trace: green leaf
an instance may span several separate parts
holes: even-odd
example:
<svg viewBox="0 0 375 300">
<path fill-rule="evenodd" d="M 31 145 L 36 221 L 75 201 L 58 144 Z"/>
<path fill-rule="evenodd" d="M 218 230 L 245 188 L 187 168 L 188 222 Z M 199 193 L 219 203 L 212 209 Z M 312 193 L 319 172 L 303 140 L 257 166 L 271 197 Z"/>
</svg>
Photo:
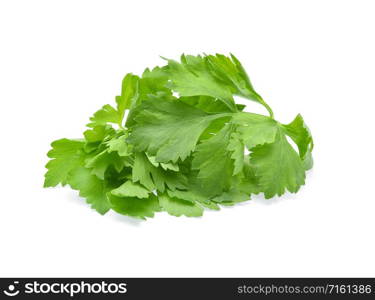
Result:
<svg viewBox="0 0 375 300">
<path fill-rule="evenodd" d="M 308 150 L 302 162 L 303 166 L 305 170 L 310 170 L 313 166 L 313 159 L 311 151 L 312 150 Z"/>
<path fill-rule="evenodd" d="M 107 191 L 103 180 L 98 179 L 96 176 L 91 174 L 90 170 L 84 167 L 79 167 L 70 171 L 68 178 L 68 184 L 73 188 L 71 189 L 79 190 L 79 196 L 86 198 L 87 202 L 92 205 L 90 206 L 101 214 L 105 214 L 110 208 L 108 200 L 106 195 Z"/>
<path fill-rule="evenodd" d="M 294 120 L 290 123 L 286 125 L 282 125 L 286 131 L 286 134 L 295 142 L 299 150 L 299 153 L 305 170 L 309 170 L 313 167 L 313 163 L 312 152 L 314 144 L 313 143 L 313 139 L 310 131 L 299 113 Z"/>
<path fill-rule="evenodd" d="M 125 111 L 125 110 L 130 108 L 137 99 L 138 95 L 139 83 L 139 77 L 130 73 L 124 77 L 124 78 L 122 82 L 122 88 L 121 95 L 116 97 L 117 109 L 120 119 L 120 124 L 121 124 L 124 117 Z"/>
<path fill-rule="evenodd" d="M 128 136 L 128 135 L 127 131 L 126 133 L 119 136 L 111 139 L 106 143 L 108 147 L 108 152 L 117 152 L 119 156 L 130 156 L 132 153 L 132 146 L 127 143 L 126 140 Z"/>
<path fill-rule="evenodd" d="M 215 98 L 207 96 L 192 96 L 190 97 L 180 97 L 179 100 L 187 104 L 195 107 L 205 112 L 210 113 L 230 113 L 231 111 L 222 101 L 218 100 Z"/>
<path fill-rule="evenodd" d="M 137 105 L 141 102 L 146 99 L 150 99 L 150 96 L 155 95 L 164 95 L 167 97 L 172 95 L 172 91 L 168 88 L 166 86 L 169 80 L 168 74 L 165 68 L 155 67 L 153 70 L 147 69 L 143 72 L 140 82 L 139 96 L 138 100 Z"/>
<path fill-rule="evenodd" d="M 216 135 L 204 141 L 198 145 L 194 153 L 192 164 L 192 169 L 199 170 L 197 178 L 201 183 L 202 187 L 211 195 L 216 195 L 230 188 L 231 178 L 234 171 L 234 162 L 231 156 L 235 155 L 236 160 L 240 160 L 242 156 L 236 157 L 237 152 L 232 152 L 228 149 L 229 144 L 233 145 L 233 141 L 231 144 L 232 133 L 235 131 L 235 126 L 231 124 L 228 124 Z M 240 163 L 237 162 L 237 168 Z"/>
<path fill-rule="evenodd" d="M 109 191 L 117 188 L 121 186 L 123 183 L 132 179 L 132 168 L 129 166 L 124 168 L 119 172 L 112 166 L 111 166 L 106 170 L 104 178 L 105 184 Z"/>
<path fill-rule="evenodd" d="M 194 203 L 176 198 L 168 196 L 167 194 L 163 194 L 158 196 L 160 205 L 164 211 L 168 212 L 171 215 L 179 217 L 180 216 L 184 215 L 188 217 L 195 217 L 202 216 L 203 214 L 203 208 L 199 205 L 196 203 Z"/>
<path fill-rule="evenodd" d="M 175 189 L 173 190 L 169 190 L 168 188 L 167 192 L 170 197 L 181 199 L 193 203 L 198 202 L 202 204 L 204 203 L 207 204 L 209 203 L 209 195 L 205 193 L 205 190 L 203 190 L 201 185 L 197 178 L 196 173 L 198 172 L 194 172 L 187 175 L 189 176 L 188 181 L 184 190 Z"/>
<path fill-rule="evenodd" d="M 232 152 L 231 159 L 234 160 L 234 165 L 233 176 L 238 174 L 242 171 L 244 163 L 244 151 L 245 151 L 243 142 L 241 140 L 240 135 L 236 132 L 232 132 L 229 142 L 227 147 L 228 151 Z"/>
<path fill-rule="evenodd" d="M 107 138 L 115 133 L 115 130 L 109 125 L 92 125 L 94 126 L 90 129 L 89 129 L 84 132 L 84 136 L 87 142 L 90 143 L 94 143 L 101 142 L 106 138 Z"/>
<path fill-rule="evenodd" d="M 113 106 L 106 104 L 108 105 L 104 105 L 101 109 L 94 113 L 93 117 L 90 118 L 91 123 L 90 126 L 103 125 L 107 125 L 105 124 L 110 123 L 121 124 L 121 116 L 117 110 L 112 107 Z"/>
<path fill-rule="evenodd" d="M 147 217 L 153 217 L 155 212 L 161 211 L 158 200 L 156 196 L 152 194 L 147 198 L 142 199 L 134 197 L 118 197 L 111 194 L 108 194 L 109 201 L 112 209 L 118 213 L 125 215 L 139 218 L 144 219 Z"/>
<path fill-rule="evenodd" d="M 178 92 L 182 96 L 209 96 L 220 100 L 233 112 L 237 111 L 230 88 L 219 81 L 211 72 L 205 58 L 200 56 L 182 55 L 181 58 L 181 64 L 173 60 L 168 60 L 168 70 L 171 80 L 169 87 Z"/>
<path fill-rule="evenodd" d="M 119 197 L 131 197 L 144 198 L 148 198 L 149 196 L 150 191 L 138 184 L 131 181 L 127 181 L 117 188 L 111 191 L 112 194 Z"/>
<path fill-rule="evenodd" d="M 252 194 L 264 193 L 265 198 L 281 195 L 286 191 L 295 192 L 304 184 L 305 172 L 313 166 L 312 150 L 314 146 L 311 134 L 300 114 L 290 124 L 281 124 L 274 119 L 272 110 L 255 90 L 244 68 L 234 55 L 226 56 L 219 54 L 204 56 L 181 55 L 181 62 L 169 60 L 166 66 L 146 69 L 140 77 L 129 72 L 122 81 L 121 95 L 116 97 L 116 106 L 107 104 L 93 114 L 81 141 L 64 139 L 53 142 L 44 183 L 44 187 L 68 184 L 90 203 L 101 215 L 112 209 L 121 214 L 143 219 L 154 216 L 155 212 L 163 210 L 174 216 L 201 216 L 205 208 L 219 210 L 221 205 L 231 205 L 248 200 Z M 269 117 L 244 111 L 245 105 L 235 103 L 234 96 L 239 96 L 262 104 L 269 112 Z"/>
<path fill-rule="evenodd" d="M 249 150 L 258 145 L 261 145 L 267 143 L 272 143 L 275 139 L 278 130 L 278 126 L 276 121 L 269 117 L 252 113 L 241 113 L 234 114 L 232 121 L 235 124 L 239 125 L 237 130 L 242 140 L 246 146 Z"/>
<path fill-rule="evenodd" d="M 276 135 L 275 142 L 257 146 L 252 150 L 250 162 L 254 167 L 256 176 L 259 177 L 259 184 L 266 198 L 270 198 L 276 195 L 282 195 L 286 189 L 293 193 L 297 192 L 304 183 L 305 177 L 305 172 L 301 160 L 296 152 L 288 142 L 282 129 L 279 128 Z"/>
<path fill-rule="evenodd" d="M 178 164 L 174 163 L 160 163 L 156 161 L 156 157 L 154 156 L 148 155 L 146 154 L 147 157 L 149 161 L 153 166 L 158 167 L 162 167 L 162 169 L 167 170 L 169 170 L 177 172 L 179 171 L 179 167 Z"/>
<path fill-rule="evenodd" d="M 273 115 L 272 109 L 268 105 L 254 89 L 247 74 L 239 60 L 232 54 L 229 58 L 221 54 L 211 55 L 206 56 L 210 70 L 218 79 L 224 82 L 231 88 L 233 93 L 235 94 L 262 104 L 269 112 L 272 117 Z"/>
<path fill-rule="evenodd" d="M 156 157 L 156 161 L 161 162 L 177 162 L 178 159 L 184 160 L 194 150 L 200 136 L 213 120 L 220 118 L 227 117 L 229 114 L 217 114 L 211 115 L 178 101 L 173 101 L 165 100 L 163 101 L 145 101 L 141 104 L 139 113 L 135 117 L 137 125 L 133 127 L 133 131 L 128 140 L 129 143 L 133 144 L 136 151 L 144 151 Z"/>
<path fill-rule="evenodd" d="M 47 163 L 46 167 L 48 170 L 45 176 L 44 187 L 53 187 L 59 184 L 65 185 L 67 180 L 68 175 L 71 170 L 78 167 L 80 165 L 82 158 L 82 150 L 84 145 L 84 141 L 78 140 L 61 139 L 55 141 L 51 144 L 52 148 L 47 154 L 49 158 L 53 158 Z"/>
<path fill-rule="evenodd" d="M 210 70 L 218 79 L 225 82 L 228 86 L 232 87 L 234 93 L 241 96 L 251 99 L 258 102 L 259 95 L 255 91 L 251 83 L 249 78 L 238 59 L 231 55 L 231 57 L 228 57 L 221 54 L 217 54 L 215 55 L 210 55 L 206 56 Z"/>
<path fill-rule="evenodd" d="M 249 155 L 245 155 L 247 156 L 244 156 L 244 164 L 243 166 L 242 173 L 238 175 L 240 180 L 239 180 L 237 188 L 247 194 L 257 194 L 261 192 L 261 188 L 259 185 L 259 179 L 256 175 L 255 172 L 255 168 L 250 163 L 250 159 Z"/>
<path fill-rule="evenodd" d="M 310 150 L 311 153 L 313 146 L 313 140 L 309 129 L 305 123 L 301 115 L 299 113 L 294 120 L 290 123 L 282 126 L 286 129 L 286 134 L 295 142 L 299 150 L 299 152 L 301 159 L 304 159 L 306 155 Z"/>
<path fill-rule="evenodd" d="M 91 173 L 95 175 L 100 179 L 104 180 L 104 175 L 107 169 L 111 166 L 115 168 L 117 172 L 121 172 L 121 170 L 125 167 L 124 162 L 119 155 L 115 152 L 108 152 L 108 149 L 106 149 L 103 151 L 91 158 L 86 159 L 85 163 L 85 167 L 91 169 Z"/>
<path fill-rule="evenodd" d="M 164 192 L 166 185 L 169 189 L 173 190 L 177 188 L 181 189 L 185 189 L 187 181 L 185 176 L 183 174 L 165 170 L 160 167 L 156 167 L 152 164 L 144 153 L 137 152 L 135 155 L 132 178 L 133 182 L 140 182 L 144 186 L 151 191 L 155 189 Z"/>
<path fill-rule="evenodd" d="M 155 68 L 151 70 L 147 69 L 143 72 L 142 77 L 139 81 L 137 93 L 133 99 L 128 116 L 126 122 L 126 126 L 130 127 L 134 125 L 134 115 L 136 114 L 138 106 L 145 100 L 153 100 L 161 98 L 167 99 L 174 98 L 172 95 L 172 91 L 166 87 L 166 85 L 169 79 L 167 74 L 164 68 L 155 67 Z"/>
<path fill-rule="evenodd" d="M 212 199 L 212 201 L 216 202 L 222 205 L 233 205 L 237 203 L 246 201 L 250 200 L 250 195 L 240 191 L 240 190 L 234 188 L 226 192 L 224 192 L 220 195 Z"/>
</svg>

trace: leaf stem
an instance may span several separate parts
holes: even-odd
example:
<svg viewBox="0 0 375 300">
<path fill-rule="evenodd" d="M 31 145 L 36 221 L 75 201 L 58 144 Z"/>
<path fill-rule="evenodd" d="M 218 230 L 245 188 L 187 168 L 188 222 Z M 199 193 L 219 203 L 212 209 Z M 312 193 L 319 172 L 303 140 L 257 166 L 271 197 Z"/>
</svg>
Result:
<svg viewBox="0 0 375 300">
<path fill-rule="evenodd" d="M 258 97 L 259 102 L 266 108 L 271 118 L 274 119 L 274 115 L 273 111 L 270 106 L 266 103 L 260 95 L 257 95 Z"/>
</svg>

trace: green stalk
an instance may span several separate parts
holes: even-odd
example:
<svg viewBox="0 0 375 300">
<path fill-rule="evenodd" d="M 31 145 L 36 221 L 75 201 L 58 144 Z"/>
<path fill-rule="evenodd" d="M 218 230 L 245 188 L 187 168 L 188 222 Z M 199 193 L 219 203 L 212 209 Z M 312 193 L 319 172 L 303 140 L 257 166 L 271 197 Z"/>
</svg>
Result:
<svg viewBox="0 0 375 300">
<path fill-rule="evenodd" d="M 258 93 L 257 96 L 259 103 L 261 103 L 267 110 L 270 116 L 270 118 L 274 119 L 274 114 L 272 109 L 271 108 L 263 99 Z"/>
</svg>

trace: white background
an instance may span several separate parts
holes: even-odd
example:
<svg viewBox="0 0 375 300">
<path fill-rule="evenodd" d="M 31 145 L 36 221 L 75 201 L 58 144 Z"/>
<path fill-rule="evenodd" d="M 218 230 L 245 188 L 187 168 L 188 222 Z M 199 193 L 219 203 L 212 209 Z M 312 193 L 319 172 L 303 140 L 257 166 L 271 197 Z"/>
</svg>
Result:
<svg viewBox="0 0 375 300">
<path fill-rule="evenodd" d="M 375 81 L 375 1 L 266 1 L 139 1 L 5 1 L 0 2 L 0 186 L 0 276 L 375 276 L 374 120 Z M 114 103 L 114 98 L 120 91 L 122 77 L 128 72 L 141 73 L 144 68 L 164 63 L 158 55 L 176 59 L 183 53 L 234 53 L 244 64 L 256 89 L 273 108 L 278 121 L 290 122 L 298 112 L 303 115 L 315 138 L 315 168 L 308 174 L 306 186 L 297 194 L 270 200 L 257 197 L 247 203 L 218 211 L 207 211 L 202 218 L 176 218 L 160 212 L 154 219 L 139 221 L 111 213 L 103 217 L 92 210 L 69 188 L 42 189 L 44 166 L 47 161 L 46 153 L 52 140 L 64 137 L 75 138 L 80 136 L 91 114 L 105 103 Z M 249 103 L 249 109 L 264 112 L 257 104 Z"/>
</svg>

